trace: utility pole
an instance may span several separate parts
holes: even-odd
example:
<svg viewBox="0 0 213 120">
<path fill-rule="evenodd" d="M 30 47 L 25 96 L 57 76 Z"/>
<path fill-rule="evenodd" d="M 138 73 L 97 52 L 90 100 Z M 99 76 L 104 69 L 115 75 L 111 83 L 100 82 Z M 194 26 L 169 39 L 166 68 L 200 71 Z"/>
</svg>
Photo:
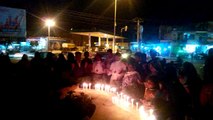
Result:
<svg viewBox="0 0 213 120">
<path fill-rule="evenodd" d="M 138 50 L 139 52 L 140 44 L 140 23 L 144 21 L 140 18 L 137 17 L 132 20 L 137 23 L 137 38 Z"/>
<path fill-rule="evenodd" d="M 127 31 L 128 27 L 128 26 L 126 26 L 120 29 L 122 30 L 119 32 L 121 32 L 121 36 L 124 36 L 122 34 L 124 29 L 124 31 Z M 122 39 L 122 45 L 124 48 L 124 41 L 123 43 L 124 39 Z"/>
</svg>

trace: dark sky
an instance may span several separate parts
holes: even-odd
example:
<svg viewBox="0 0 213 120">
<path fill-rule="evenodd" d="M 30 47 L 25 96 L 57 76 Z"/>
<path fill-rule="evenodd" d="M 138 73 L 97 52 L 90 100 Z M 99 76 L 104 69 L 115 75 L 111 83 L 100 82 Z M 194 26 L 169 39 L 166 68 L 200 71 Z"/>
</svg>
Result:
<svg viewBox="0 0 213 120">
<path fill-rule="evenodd" d="M 72 28 L 77 29 L 85 28 L 83 29 L 93 28 L 111 30 L 113 29 L 114 0 L 0 0 L 0 6 L 5 6 L 26 9 L 27 13 L 27 27 L 29 31 L 33 31 L 39 29 L 43 24 L 41 20 L 45 17 L 49 16 L 54 17 L 57 21 L 58 28 L 64 31 L 68 31 Z M 124 26 L 126 24 L 135 23 L 131 21 L 133 18 L 138 17 L 142 18 L 146 24 L 154 25 L 165 24 L 187 24 L 192 22 L 207 21 L 213 20 L 213 16 L 212 14 L 213 8 L 211 5 L 210 0 L 152 0 L 118 0 L 118 7 L 117 11 L 118 27 Z"/>
</svg>

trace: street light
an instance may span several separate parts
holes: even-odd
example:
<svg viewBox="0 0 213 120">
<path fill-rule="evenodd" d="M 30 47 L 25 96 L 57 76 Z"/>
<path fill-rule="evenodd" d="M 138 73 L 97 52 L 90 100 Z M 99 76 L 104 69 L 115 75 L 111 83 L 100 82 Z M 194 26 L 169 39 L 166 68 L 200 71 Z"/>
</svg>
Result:
<svg viewBox="0 0 213 120">
<path fill-rule="evenodd" d="M 49 49 L 49 44 L 50 32 L 50 28 L 55 25 L 55 21 L 51 19 L 47 19 L 46 21 L 45 19 L 45 24 L 48 28 L 48 34 L 47 47 L 47 52 L 49 50 L 48 47 Z"/>
<path fill-rule="evenodd" d="M 50 28 L 55 25 L 55 21 L 51 19 L 47 19 L 45 22 L 45 24 L 48 28 L 48 37 L 50 37 Z"/>
<path fill-rule="evenodd" d="M 114 9 L 114 34 L 112 48 L 113 46 L 113 52 L 115 52 L 115 42 L 116 30 L 117 22 L 116 24 L 116 20 L 117 6 L 117 0 L 115 0 L 114 6 L 115 4 Z"/>
</svg>

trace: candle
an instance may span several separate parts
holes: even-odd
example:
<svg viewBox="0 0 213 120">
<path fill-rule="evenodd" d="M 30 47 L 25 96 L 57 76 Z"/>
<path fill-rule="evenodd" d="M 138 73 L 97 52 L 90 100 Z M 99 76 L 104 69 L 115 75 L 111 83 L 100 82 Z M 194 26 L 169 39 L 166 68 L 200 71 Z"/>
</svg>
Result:
<svg viewBox="0 0 213 120">
<path fill-rule="evenodd" d="M 136 110 L 138 110 L 138 102 L 136 102 Z"/>
<path fill-rule="evenodd" d="M 101 85 L 100 84 L 96 84 L 95 87 L 96 90 L 100 90 Z"/>
<path fill-rule="evenodd" d="M 87 83 L 83 83 L 83 89 L 87 89 L 87 85 L 88 87 Z"/>
<path fill-rule="evenodd" d="M 133 109 L 134 105 L 134 99 L 131 99 L 132 107 Z"/>
<path fill-rule="evenodd" d="M 105 86 L 106 92 L 110 92 L 110 85 L 107 85 Z"/>
<path fill-rule="evenodd" d="M 105 90 L 104 89 L 104 84 L 101 84 L 101 91 Z"/>
<path fill-rule="evenodd" d="M 116 88 L 112 87 L 114 88 L 111 88 L 112 93 L 116 93 Z"/>
<path fill-rule="evenodd" d="M 139 111 L 140 117 L 144 120 L 148 120 L 148 116 L 144 109 L 144 106 L 140 106 Z"/>
<path fill-rule="evenodd" d="M 91 83 L 89 83 L 89 89 L 91 89 Z"/>
</svg>

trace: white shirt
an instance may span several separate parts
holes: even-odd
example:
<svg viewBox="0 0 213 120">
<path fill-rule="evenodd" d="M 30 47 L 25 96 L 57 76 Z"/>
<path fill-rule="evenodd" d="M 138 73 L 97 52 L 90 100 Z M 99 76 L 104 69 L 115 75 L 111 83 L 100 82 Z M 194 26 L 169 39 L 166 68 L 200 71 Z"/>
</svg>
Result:
<svg viewBox="0 0 213 120">
<path fill-rule="evenodd" d="M 104 67 L 104 63 L 101 61 L 95 61 L 93 64 L 93 71 L 92 72 L 96 74 L 101 74 L 105 73 Z"/>
<path fill-rule="evenodd" d="M 112 63 L 110 67 L 110 72 L 109 76 L 111 73 L 112 77 L 111 75 L 111 80 L 118 80 L 123 77 L 124 73 L 125 70 L 126 72 L 126 65 L 121 61 L 116 61 Z"/>
</svg>

